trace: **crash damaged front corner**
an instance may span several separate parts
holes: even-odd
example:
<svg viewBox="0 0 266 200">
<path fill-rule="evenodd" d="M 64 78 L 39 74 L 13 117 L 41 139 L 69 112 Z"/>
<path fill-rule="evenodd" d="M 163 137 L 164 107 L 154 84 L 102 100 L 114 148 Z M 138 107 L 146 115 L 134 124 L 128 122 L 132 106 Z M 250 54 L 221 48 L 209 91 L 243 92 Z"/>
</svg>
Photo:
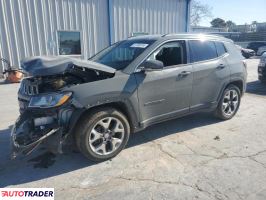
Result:
<svg viewBox="0 0 266 200">
<path fill-rule="evenodd" d="M 45 144 L 48 149 L 53 152 L 62 152 L 62 146 L 74 128 L 77 120 L 85 109 L 84 105 L 82 105 L 75 99 L 74 95 L 75 91 L 71 91 L 71 86 L 97 81 L 114 77 L 114 71 L 109 69 L 96 63 L 67 58 L 48 58 L 38 57 L 36 58 L 28 59 L 22 64 L 22 68 L 28 73 L 29 77 L 22 80 L 18 94 L 19 105 L 21 114 L 15 123 L 11 135 L 11 142 L 12 150 L 11 157 L 13 158 L 17 157 L 20 153 L 29 154 L 41 144 Z"/>
<path fill-rule="evenodd" d="M 28 110 L 22 113 L 15 123 L 12 130 L 11 135 L 11 145 L 12 149 L 11 158 L 15 158 L 21 153 L 26 155 L 30 153 L 35 149 L 41 144 L 45 143 L 46 148 L 55 153 L 62 153 L 62 147 L 67 137 L 70 130 L 70 120 L 77 112 L 69 108 L 65 108 L 59 111 L 42 111 L 44 112 Z"/>
</svg>

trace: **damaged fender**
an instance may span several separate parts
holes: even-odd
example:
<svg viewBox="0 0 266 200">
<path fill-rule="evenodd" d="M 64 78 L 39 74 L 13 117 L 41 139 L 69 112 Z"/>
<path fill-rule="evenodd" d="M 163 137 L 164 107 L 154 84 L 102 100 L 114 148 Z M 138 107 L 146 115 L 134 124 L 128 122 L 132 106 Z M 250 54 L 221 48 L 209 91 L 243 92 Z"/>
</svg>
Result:
<svg viewBox="0 0 266 200">
<path fill-rule="evenodd" d="M 108 103 L 119 102 L 123 102 L 133 123 L 133 128 L 137 127 L 138 114 L 133 111 L 138 110 L 137 104 L 136 81 L 134 76 L 130 76 L 105 65 L 100 64 L 95 62 L 64 57 L 35 57 L 23 60 L 21 66 L 30 76 L 22 80 L 18 94 L 18 98 L 21 115 L 16 122 L 12 130 L 11 136 L 12 156 L 14 159 L 19 153 L 27 154 L 31 153 L 38 145 L 43 144 L 53 152 L 62 152 L 62 145 L 68 136 L 70 136 L 83 113 L 92 107 Z M 62 103 L 56 103 L 55 96 L 62 93 L 72 93 L 66 101 Z M 62 99 L 64 95 L 61 95 Z"/>
</svg>

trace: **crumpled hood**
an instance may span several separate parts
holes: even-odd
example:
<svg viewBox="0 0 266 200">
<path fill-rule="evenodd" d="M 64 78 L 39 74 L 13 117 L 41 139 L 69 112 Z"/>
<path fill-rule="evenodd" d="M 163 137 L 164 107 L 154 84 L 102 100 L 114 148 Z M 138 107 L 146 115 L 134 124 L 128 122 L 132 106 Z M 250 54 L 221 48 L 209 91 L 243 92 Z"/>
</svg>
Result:
<svg viewBox="0 0 266 200">
<path fill-rule="evenodd" d="M 112 68 L 105 65 L 94 62 L 87 60 L 78 59 L 69 57 L 61 56 L 38 56 L 36 57 L 32 57 L 24 59 L 21 62 L 21 68 L 32 76 L 45 76 L 58 74 L 62 74 L 68 69 L 72 67 L 73 67 L 73 65 L 90 69 L 106 72 L 111 74 L 115 73 L 116 70 Z"/>
</svg>

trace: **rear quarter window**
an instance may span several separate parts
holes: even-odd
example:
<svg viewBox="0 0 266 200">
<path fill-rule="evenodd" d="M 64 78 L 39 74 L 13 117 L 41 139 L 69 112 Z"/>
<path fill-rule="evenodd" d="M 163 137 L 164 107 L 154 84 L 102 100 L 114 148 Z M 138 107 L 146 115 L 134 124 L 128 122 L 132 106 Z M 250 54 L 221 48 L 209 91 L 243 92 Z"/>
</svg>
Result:
<svg viewBox="0 0 266 200">
<path fill-rule="evenodd" d="M 190 56 L 191 62 L 196 62 L 208 60 L 213 59 L 218 57 L 217 54 L 215 43 L 212 41 L 207 41 L 195 40 L 191 40 L 193 41 L 189 41 Z"/>
</svg>

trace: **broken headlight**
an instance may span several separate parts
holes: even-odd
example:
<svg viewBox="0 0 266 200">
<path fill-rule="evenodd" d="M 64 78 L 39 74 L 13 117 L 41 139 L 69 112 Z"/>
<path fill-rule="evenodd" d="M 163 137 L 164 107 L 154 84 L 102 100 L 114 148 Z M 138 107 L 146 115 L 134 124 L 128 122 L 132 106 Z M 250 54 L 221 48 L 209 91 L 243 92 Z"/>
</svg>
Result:
<svg viewBox="0 0 266 200">
<path fill-rule="evenodd" d="M 52 93 L 40 95 L 35 96 L 31 97 L 29 105 L 29 107 L 34 108 L 46 108 L 57 107 L 62 105 L 71 97 L 72 93 L 70 92 L 67 92 L 63 93 Z"/>
</svg>

